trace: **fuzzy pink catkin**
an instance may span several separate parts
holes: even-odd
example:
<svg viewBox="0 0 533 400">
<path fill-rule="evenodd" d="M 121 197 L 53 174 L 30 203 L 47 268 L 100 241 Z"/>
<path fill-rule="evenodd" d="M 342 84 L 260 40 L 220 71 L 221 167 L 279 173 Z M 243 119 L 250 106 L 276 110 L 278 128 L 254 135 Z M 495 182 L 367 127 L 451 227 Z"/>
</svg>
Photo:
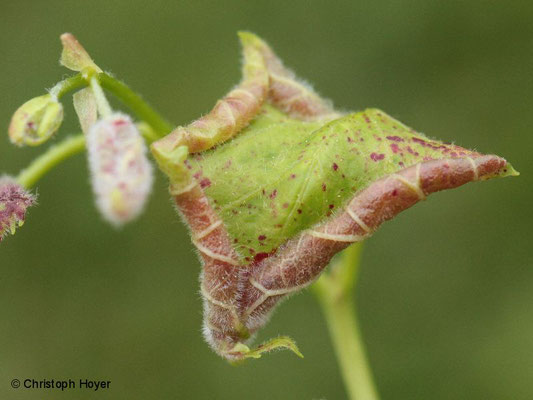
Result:
<svg viewBox="0 0 533 400">
<path fill-rule="evenodd" d="M 100 120 L 90 127 L 87 137 L 87 147 L 93 190 L 96 197 L 96 203 L 103 217 L 115 226 L 120 226 L 136 218 L 142 211 L 151 190 L 153 178 L 151 165 L 146 155 L 147 149 L 138 129 L 127 115 L 115 113 L 110 116 Z"/>
<path fill-rule="evenodd" d="M 13 179 L 8 177 L 0 177 L 0 241 L 9 233 L 14 234 L 16 229 L 24 224 L 27 209 L 35 203 L 35 197 L 27 191 Z"/>
</svg>

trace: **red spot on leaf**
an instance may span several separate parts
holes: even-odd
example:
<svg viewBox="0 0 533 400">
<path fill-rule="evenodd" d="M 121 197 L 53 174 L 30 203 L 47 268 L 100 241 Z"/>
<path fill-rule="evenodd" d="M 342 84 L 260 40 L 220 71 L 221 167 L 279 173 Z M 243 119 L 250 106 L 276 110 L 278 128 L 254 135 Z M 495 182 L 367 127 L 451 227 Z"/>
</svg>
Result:
<svg viewBox="0 0 533 400">
<path fill-rule="evenodd" d="M 270 199 L 275 199 L 277 196 L 277 189 L 274 189 L 270 195 L 270 197 L 269 195 Z"/>
<path fill-rule="evenodd" d="M 376 162 L 384 159 L 385 158 L 385 154 L 380 154 L 373 152 L 370 156 L 371 159 Z"/>
<path fill-rule="evenodd" d="M 332 164 L 332 169 L 335 171 L 337 171 L 339 167 L 337 167 L 339 166 L 335 163 Z"/>
<path fill-rule="evenodd" d="M 201 188 L 205 188 L 210 186 L 211 184 L 211 182 L 209 178 L 205 178 L 201 180 L 200 183 Z"/>
<path fill-rule="evenodd" d="M 325 183 L 322 183 L 322 191 L 326 191 L 327 187 Z"/>
<path fill-rule="evenodd" d="M 401 142 L 405 141 L 400 137 L 396 136 L 387 136 L 386 138 L 389 140 L 397 142 Z"/>
<path fill-rule="evenodd" d="M 428 145 L 427 142 L 422 139 L 421 139 L 414 137 L 413 136 L 412 141 L 420 144 L 425 147 Z"/>
<path fill-rule="evenodd" d="M 265 259 L 275 254 L 277 250 L 278 249 L 274 249 L 268 253 L 264 252 L 258 253 L 255 255 L 253 260 L 253 264 L 257 264 L 264 260 Z"/>
<path fill-rule="evenodd" d="M 266 236 L 264 235 L 259 235 L 258 238 L 259 241 L 262 241 L 266 239 Z"/>
<path fill-rule="evenodd" d="M 265 259 L 269 256 L 269 253 L 263 252 L 259 253 L 257 253 L 254 257 L 254 263 L 259 263 Z"/>
<path fill-rule="evenodd" d="M 407 151 L 412 154 L 416 156 L 420 155 L 419 154 L 419 153 L 415 151 L 409 146 L 407 146 Z"/>
</svg>

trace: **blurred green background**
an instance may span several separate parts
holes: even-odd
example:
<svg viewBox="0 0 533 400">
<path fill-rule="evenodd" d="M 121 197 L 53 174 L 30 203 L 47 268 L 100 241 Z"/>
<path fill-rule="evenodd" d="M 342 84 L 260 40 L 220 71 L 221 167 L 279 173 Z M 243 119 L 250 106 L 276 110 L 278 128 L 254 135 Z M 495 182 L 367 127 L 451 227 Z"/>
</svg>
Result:
<svg viewBox="0 0 533 400">
<path fill-rule="evenodd" d="M 119 76 L 176 124 L 184 124 L 208 111 L 215 101 L 240 79 L 237 29 L 250 29 L 269 41 L 286 63 L 340 108 L 356 110 L 374 105 L 427 135 L 509 158 L 522 176 L 475 184 L 435 195 L 386 224 L 366 244 L 357 296 L 361 324 L 376 382 L 383 399 L 533 399 L 533 236 L 532 231 L 533 149 L 533 3 L 521 1 L 278 1 L 185 2 L 164 0 L 25 1 L 3 0 L 0 6 L 0 120 L 6 130 L 11 115 L 19 105 L 68 74 L 56 64 L 60 53 L 59 33 L 74 32 L 100 65 Z M 258 340 L 285 333 L 295 338 L 306 357 L 303 361 L 288 353 L 277 353 L 239 367 L 231 367 L 211 352 L 201 337 L 201 303 L 198 291 L 199 264 L 185 230 L 171 206 L 164 179 L 159 174 L 148 209 L 138 221 L 117 232 L 101 220 L 93 204 L 84 156 L 75 157 L 45 177 L 38 185 L 39 206 L 31 210 L 26 226 L 0 246 L 0 399 L 341 399 L 346 397 L 323 319 L 311 293 L 300 294 L 281 306 Z M 87 378 L 112 380 L 111 390 L 100 392 L 10 389 L 12 378 Z M 42 150 L 13 148 L 5 135 L 0 140 L 0 170 L 14 174 Z M 71 105 L 59 137 L 79 130 Z"/>
</svg>

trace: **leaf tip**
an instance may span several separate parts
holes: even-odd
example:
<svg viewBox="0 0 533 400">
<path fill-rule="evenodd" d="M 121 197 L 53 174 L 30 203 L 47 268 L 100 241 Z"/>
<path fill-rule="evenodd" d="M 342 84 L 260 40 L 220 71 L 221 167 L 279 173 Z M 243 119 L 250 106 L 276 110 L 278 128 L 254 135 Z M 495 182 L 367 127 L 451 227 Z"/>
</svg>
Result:
<svg viewBox="0 0 533 400">
<path fill-rule="evenodd" d="M 70 33 L 63 33 L 60 38 L 63 48 L 60 60 L 60 64 L 67 68 L 77 72 L 87 69 L 92 69 L 97 72 L 103 72 L 94 62 L 83 46 L 82 46 L 74 35 Z"/>
<path fill-rule="evenodd" d="M 304 358 L 304 356 L 301 352 L 293 339 L 287 336 L 279 336 L 279 337 L 271 339 L 263 343 L 252 350 L 249 347 L 242 343 L 237 343 L 228 354 L 238 357 L 237 365 L 241 361 L 250 358 L 257 359 L 261 358 L 263 354 L 277 350 L 289 350 L 291 351 L 300 358 Z M 231 362 L 236 365 L 235 361 Z"/>
</svg>

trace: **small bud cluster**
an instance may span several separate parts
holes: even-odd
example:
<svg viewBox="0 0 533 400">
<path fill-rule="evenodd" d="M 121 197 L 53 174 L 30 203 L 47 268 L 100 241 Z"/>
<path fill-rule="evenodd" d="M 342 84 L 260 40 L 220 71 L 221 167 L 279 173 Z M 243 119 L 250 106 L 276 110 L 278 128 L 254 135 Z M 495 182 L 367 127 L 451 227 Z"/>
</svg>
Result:
<svg viewBox="0 0 533 400">
<path fill-rule="evenodd" d="M 111 116 L 100 120 L 90 127 L 87 137 L 87 147 L 89 158 L 89 167 L 92 174 L 92 183 L 98 207 L 105 219 L 117 226 L 130 221 L 139 215 L 151 190 L 152 182 L 152 169 L 147 157 L 145 144 L 137 128 L 128 116 L 114 112 Z"/>
<path fill-rule="evenodd" d="M 0 242 L 9 233 L 14 234 L 17 228 L 23 225 L 27 209 L 35 203 L 35 197 L 28 192 L 14 180 L 8 177 L 0 177 Z"/>
<path fill-rule="evenodd" d="M 93 187 L 95 194 L 97 206 L 106 220 L 114 225 L 119 226 L 136 218 L 142 210 L 152 187 L 152 168 L 147 156 L 147 148 L 138 128 L 128 116 L 113 112 L 100 85 L 100 76 L 105 74 L 95 63 L 85 49 L 72 34 L 66 33 L 60 36 L 63 47 L 60 61 L 61 65 L 80 74 L 62 80 L 50 89 L 49 93 L 31 99 L 18 108 L 12 117 L 8 132 L 12 144 L 35 146 L 42 144 L 51 138 L 59 128 L 63 120 L 63 106 L 59 100 L 64 94 L 81 86 L 87 86 L 74 94 L 73 101 L 86 141 Z M 62 143 L 52 147 L 19 175 L 20 184 L 13 178 L 0 178 L 0 240 L 8 233 L 12 233 L 23 224 L 27 208 L 34 203 L 34 197 L 22 187 L 31 186 L 45 172 L 66 157 L 78 151 L 78 146 L 72 146 L 74 142 L 67 139 Z"/>
</svg>

